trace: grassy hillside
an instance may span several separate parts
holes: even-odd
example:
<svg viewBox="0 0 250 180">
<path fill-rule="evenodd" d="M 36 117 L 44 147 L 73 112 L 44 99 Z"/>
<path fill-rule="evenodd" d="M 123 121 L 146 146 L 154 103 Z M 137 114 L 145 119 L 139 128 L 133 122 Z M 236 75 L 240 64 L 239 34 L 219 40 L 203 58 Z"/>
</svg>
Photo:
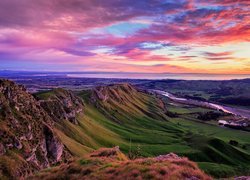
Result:
<svg viewBox="0 0 250 180">
<path fill-rule="evenodd" d="M 126 84 L 124 85 L 116 85 L 98 88 L 93 91 L 92 90 L 79 92 L 79 95 L 85 102 L 84 112 L 78 116 L 78 125 L 63 121 L 57 124 L 57 132 L 68 149 L 74 154 L 78 156 L 82 156 L 93 150 L 103 146 L 108 147 L 119 145 L 122 150 L 127 154 L 131 153 L 137 156 L 143 156 L 148 157 L 173 152 L 181 156 L 185 156 L 197 162 L 201 168 L 210 174 L 217 177 L 226 177 L 238 174 L 247 174 L 250 167 L 250 133 L 228 129 L 223 129 L 215 125 L 203 123 L 192 117 L 184 119 L 189 111 L 194 111 L 193 109 L 188 109 L 184 110 L 177 107 L 172 107 L 171 111 L 177 111 L 181 115 L 176 118 L 171 118 L 166 115 L 166 105 L 160 100 L 148 94 L 138 91 L 132 86 Z M 239 142 L 239 145 L 236 147 L 229 144 L 230 139 Z M 207 110 L 197 108 L 195 111 L 205 111 Z"/>
</svg>

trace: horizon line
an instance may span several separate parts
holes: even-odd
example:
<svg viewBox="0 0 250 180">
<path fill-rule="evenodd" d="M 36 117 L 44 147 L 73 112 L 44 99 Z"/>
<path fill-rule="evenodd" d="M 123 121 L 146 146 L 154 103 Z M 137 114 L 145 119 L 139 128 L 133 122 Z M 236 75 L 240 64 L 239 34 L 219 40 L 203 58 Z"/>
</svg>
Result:
<svg viewBox="0 0 250 180">
<path fill-rule="evenodd" d="M 191 73 L 187 73 L 175 72 L 177 73 L 169 72 L 160 72 L 162 73 L 154 72 L 128 72 L 118 71 L 120 72 L 114 71 L 49 71 L 51 70 L 45 71 L 36 71 L 30 70 L 32 71 L 26 70 L 0 70 L 0 72 L 11 72 L 30 73 L 58 73 L 65 74 L 69 73 L 78 74 L 82 73 L 85 74 L 89 73 L 98 74 L 132 74 L 197 74 L 214 75 L 250 75 L 250 73 L 248 74 L 243 73 L 245 74 L 226 73 L 201 73 L 197 72 L 195 73 L 189 72 Z"/>
</svg>

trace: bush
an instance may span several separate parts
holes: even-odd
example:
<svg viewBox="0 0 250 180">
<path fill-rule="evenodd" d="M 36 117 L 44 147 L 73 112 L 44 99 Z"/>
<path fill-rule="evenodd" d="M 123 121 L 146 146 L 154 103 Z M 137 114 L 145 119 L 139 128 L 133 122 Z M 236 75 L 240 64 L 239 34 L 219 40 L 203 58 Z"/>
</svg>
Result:
<svg viewBox="0 0 250 180">
<path fill-rule="evenodd" d="M 241 147 L 246 150 L 248 148 L 246 147 L 248 146 L 244 145 Z"/>
<path fill-rule="evenodd" d="M 229 144 L 234 146 L 238 146 L 239 143 L 238 142 L 234 140 L 230 140 L 229 143 Z"/>
<path fill-rule="evenodd" d="M 133 149 L 130 149 L 128 155 L 129 159 L 133 159 L 131 160 L 136 159 L 140 157 L 141 157 L 141 148 L 139 144 L 138 146 L 137 144 L 136 149 L 132 150 Z"/>
<path fill-rule="evenodd" d="M 168 111 L 165 113 L 168 117 L 175 118 L 179 117 L 178 116 L 178 114 L 174 112 Z"/>
</svg>

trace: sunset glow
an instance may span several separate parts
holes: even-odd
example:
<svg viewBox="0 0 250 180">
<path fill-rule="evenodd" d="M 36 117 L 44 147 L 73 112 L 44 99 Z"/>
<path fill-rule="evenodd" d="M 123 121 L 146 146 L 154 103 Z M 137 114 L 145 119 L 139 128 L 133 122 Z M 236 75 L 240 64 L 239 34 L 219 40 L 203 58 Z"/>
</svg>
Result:
<svg viewBox="0 0 250 180">
<path fill-rule="evenodd" d="M 176 73 L 207 73 L 230 74 L 250 74 L 250 0 L 244 0 L 150 0 L 118 0 L 41 0 L 0 0 L 0 70 L 60 71 L 89 71 L 112 72 L 144 72 L 161 73 L 165 72 Z"/>
</svg>

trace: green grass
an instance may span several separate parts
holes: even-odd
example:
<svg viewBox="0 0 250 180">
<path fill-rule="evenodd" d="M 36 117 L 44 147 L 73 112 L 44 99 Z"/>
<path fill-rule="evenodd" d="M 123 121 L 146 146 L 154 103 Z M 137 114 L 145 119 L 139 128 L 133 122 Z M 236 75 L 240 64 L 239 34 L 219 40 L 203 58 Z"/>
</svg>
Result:
<svg viewBox="0 0 250 180">
<path fill-rule="evenodd" d="M 63 143 L 72 154 L 79 157 L 83 156 L 91 152 L 92 150 L 93 152 L 93 149 L 84 145 L 80 143 L 75 140 L 73 140 L 75 139 L 66 135 L 66 134 L 59 130 L 56 130 L 57 135 L 59 136 Z"/>
<path fill-rule="evenodd" d="M 190 113 L 205 112 L 203 113 L 210 111 L 211 111 L 211 109 L 207 109 L 198 107 L 187 106 L 181 105 L 173 106 L 175 105 L 167 105 L 167 109 L 172 112 L 174 112 L 180 114 L 186 114 Z"/>
<path fill-rule="evenodd" d="M 44 91 L 36 93 L 35 96 L 39 98 L 40 99 L 46 100 L 50 98 L 50 97 L 54 95 L 54 91 L 50 90 L 46 91 Z"/>
<path fill-rule="evenodd" d="M 207 173 L 215 177 L 219 178 L 228 177 L 232 177 L 236 175 L 237 175 L 236 171 L 233 167 L 223 164 L 212 163 L 206 162 L 198 162 L 198 166 L 202 169 Z"/>
<path fill-rule="evenodd" d="M 191 132 L 196 134 L 200 134 L 205 136 L 210 137 L 218 138 L 226 142 L 229 142 L 229 140 L 236 140 L 241 144 L 243 144 L 250 145 L 250 133 L 245 131 L 241 131 L 232 129 L 225 128 L 221 128 L 215 125 L 207 124 L 201 122 L 191 121 L 186 120 L 178 118 L 173 118 L 175 119 L 171 119 L 170 121 L 176 124 L 178 124 L 183 128 L 187 129 Z M 250 153 L 250 149 L 248 149 L 247 152 Z"/>
<path fill-rule="evenodd" d="M 86 154 L 87 154 L 94 149 L 97 149 L 104 146 L 105 147 L 110 147 L 114 146 L 118 144 L 122 145 L 123 141 L 120 137 L 120 136 L 109 130 L 103 126 L 101 125 L 90 116 L 81 114 L 78 118 L 79 124 L 80 125 L 76 125 L 71 123 L 67 121 L 64 121 L 57 124 L 57 132 L 59 136 L 63 142 L 72 153 L 77 156 L 82 156 Z"/>
</svg>

